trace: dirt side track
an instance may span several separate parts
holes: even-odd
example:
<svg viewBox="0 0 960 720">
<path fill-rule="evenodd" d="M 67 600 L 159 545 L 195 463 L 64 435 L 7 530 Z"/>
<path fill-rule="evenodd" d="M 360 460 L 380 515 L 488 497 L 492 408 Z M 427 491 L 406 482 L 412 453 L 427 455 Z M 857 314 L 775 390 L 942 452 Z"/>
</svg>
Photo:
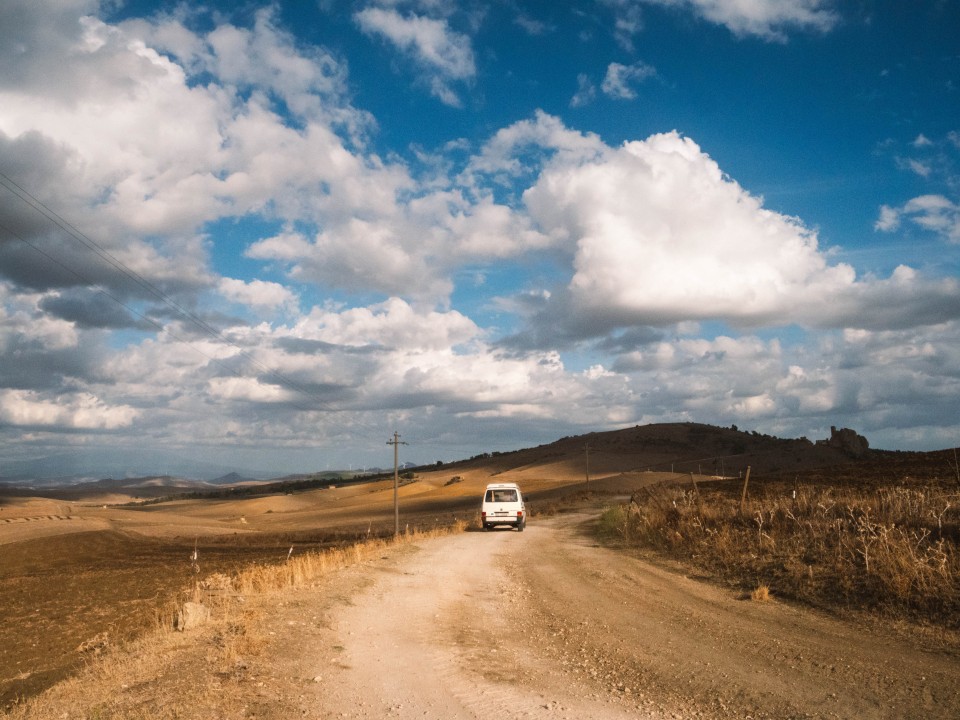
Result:
<svg viewBox="0 0 960 720">
<path fill-rule="evenodd" d="M 289 599 L 270 622 L 271 642 L 255 686 L 259 688 L 258 717 L 371 718 L 472 718 L 491 717 L 570 718 L 960 718 L 960 655 L 956 647 L 934 647 L 883 630 L 865 628 L 780 602 L 756 603 L 729 591 L 597 545 L 584 530 L 585 516 L 562 515 L 529 524 L 526 531 L 470 532 L 426 542 L 327 579 L 322 590 L 301 591 Z"/>
</svg>

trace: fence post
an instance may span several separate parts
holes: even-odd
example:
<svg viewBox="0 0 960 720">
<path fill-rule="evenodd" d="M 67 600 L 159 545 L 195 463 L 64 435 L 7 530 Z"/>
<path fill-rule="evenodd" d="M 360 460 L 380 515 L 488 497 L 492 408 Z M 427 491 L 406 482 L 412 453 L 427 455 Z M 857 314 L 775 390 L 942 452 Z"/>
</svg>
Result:
<svg viewBox="0 0 960 720">
<path fill-rule="evenodd" d="M 749 465 L 746 470 L 740 503 L 739 508 L 739 513 L 742 518 L 744 510 L 744 506 L 747 493 L 748 486 L 751 468 Z"/>
</svg>

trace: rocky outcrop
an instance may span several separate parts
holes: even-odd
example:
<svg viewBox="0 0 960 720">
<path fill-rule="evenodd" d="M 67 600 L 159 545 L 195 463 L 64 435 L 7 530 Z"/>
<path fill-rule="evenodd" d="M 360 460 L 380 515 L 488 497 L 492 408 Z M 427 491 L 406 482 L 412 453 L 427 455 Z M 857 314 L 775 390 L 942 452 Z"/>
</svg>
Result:
<svg viewBox="0 0 960 720">
<path fill-rule="evenodd" d="M 175 621 L 175 628 L 181 632 L 193 629 L 201 626 L 208 622 L 212 613 L 209 608 L 201 603 L 191 602 L 185 602 L 178 612 Z"/>
<path fill-rule="evenodd" d="M 851 429 L 845 428 L 838 429 L 835 427 L 831 426 L 831 437 L 827 440 L 820 441 L 818 444 L 822 444 L 839 450 L 850 457 L 859 458 L 864 456 L 869 449 L 869 444 L 866 438 L 860 435 Z"/>
</svg>

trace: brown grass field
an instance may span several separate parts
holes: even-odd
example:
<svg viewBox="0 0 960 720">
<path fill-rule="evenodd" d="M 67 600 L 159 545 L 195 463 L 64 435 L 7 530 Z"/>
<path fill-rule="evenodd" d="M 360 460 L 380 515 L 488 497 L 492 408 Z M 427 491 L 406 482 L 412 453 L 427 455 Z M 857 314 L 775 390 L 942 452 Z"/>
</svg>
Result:
<svg viewBox="0 0 960 720">
<path fill-rule="evenodd" d="M 364 539 L 393 534 L 393 479 L 299 492 L 233 499 L 177 499 L 132 506 L 128 495 L 49 498 L 0 496 L 0 709 L 34 695 L 67 677 L 103 647 L 120 645 L 153 629 L 170 626 L 176 606 L 196 591 L 198 579 L 217 573 L 234 576 L 244 568 L 277 565 L 308 550 L 343 547 Z M 834 448 L 699 425 L 680 424 L 643 427 L 562 440 L 550 445 L 426 469 L 400 488 L 401 529 L 427 530 L 457 523 L 475 523 L 482 488 L 490 481 L 516 481 L 525 489 L 532 514 L 551 512 L 566 499 L 585 492 L 610 494 L 611 503 L 624 502 L 639 488 L 661 479 L 673 494 L 691 507 L 675 517 L 665 505 L 659 525 L 671 531 L 651 534 L 646 545 L 689 561 L 710 534 L 704 528 L 703 498 L 730 516 L 739 499 L 740 477 L 751 466 L 750 499 L 781 497 L 792 488 L 832 488 L 869 494 L 924 483 L 941 488 L 935 506 L 953 502 L 940 516 L 939 534 L 928 537 L 955 561 L 960 493 L 953 453 L 877 453 L 855 460 Z M 753 504 L 739 523 L 745 537 L 729 550 L 769 561 L 742 565 L 730 559 L 692 560 L 719 573 L 725 564 L 749 569 L 738 581 L 768 586 L 775 593 L 787 587 L 774 547 L 783 542 L 770 534 L 784 513 L 756 526 L 755 512 L 770 512 Z M 635 515 L 629 519 L 607 518 L 634 539 L 653 524 Z M 945 582 L 956 594 L 936 606 L 936 616 L 957 611 L 958 581 L 954 574 Z M 900 602 L 915 616 L 922 615 L 922 602 Z M 844 552 L 852 562 L 857 559 L 856 535 Z M 804 495 L 814 514 L 823 496 Z M 590 444 L 588 488 L 584 446 Z M 691 496 L 693 478 L 705 497 Z M 824 598 L 793 591 L 800 600 Z M 677 541 L 677 534 L 688 537 L 689 546 Z M 701 535 L 688 530 L 698 521 Z M 809 562 L 799 574 L 810 577 Z M 883 596 L 873 606 L 888 606 Z M 662 506 L 661 497 L 647 507 Z M 729 480 L 714 480 L 721 471 Z"/>
</svg>

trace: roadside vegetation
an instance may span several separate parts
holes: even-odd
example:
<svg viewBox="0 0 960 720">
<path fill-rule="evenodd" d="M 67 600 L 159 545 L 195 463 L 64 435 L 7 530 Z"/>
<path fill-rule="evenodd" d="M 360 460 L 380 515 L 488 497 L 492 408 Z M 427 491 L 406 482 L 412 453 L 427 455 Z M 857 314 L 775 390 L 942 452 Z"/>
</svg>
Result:
<svg viewBox="0 0 960 720">
<path fill-rule="evenodd" d="M 164 603 L 159 603 L 154 629 L 130 641 L 114 645 L 104 637 L 84 648 L 88 659 L 83 669 L 34 697 L 24 698 L 0 710 L 0 716 L 16 720 L 58 720 L 66 716 L 102 720 L 197 720 L 201 718 L 245 716 L 255 707 L 261 690 L 250 682 L 250 669 L 258 666 L 273 640 L 265 629 L 267 617 L 291 590 L 320 587 L 329 574 L 411 546 L 426 539 L 463 531 L 468 523 L 458 520 L 448 525 L 435 525 L 429 528 L 411 527 L 397 537 L 372 534 L 353 543 L 302 552 L 291 547 L 282 561 L 252 563 L 232 573 L 206 572 L 204 553 L 196 553 L 184 562 L 184 571 L 195 579 Z M 184 633 L 174 629 L 186 606 L 202 606 L 201 623 Z"/>
<path fill-rule="evenodd" d="M 768 595 L 792 598 L 818 606 L 876 611 L 952 629 L 960 629 L 960 489 L 955 482 L 906 480 L 893 486 L 797 484 L 778 481 L 754 483 L 744 498 L 741 481 L 694 483 L 654 486 L 635 493 L 630 503 L 609 508 L 601 518 L 601 533 L 631 546 L 651 549 L 730 582 L 759 599 Z"/>
</svg>

